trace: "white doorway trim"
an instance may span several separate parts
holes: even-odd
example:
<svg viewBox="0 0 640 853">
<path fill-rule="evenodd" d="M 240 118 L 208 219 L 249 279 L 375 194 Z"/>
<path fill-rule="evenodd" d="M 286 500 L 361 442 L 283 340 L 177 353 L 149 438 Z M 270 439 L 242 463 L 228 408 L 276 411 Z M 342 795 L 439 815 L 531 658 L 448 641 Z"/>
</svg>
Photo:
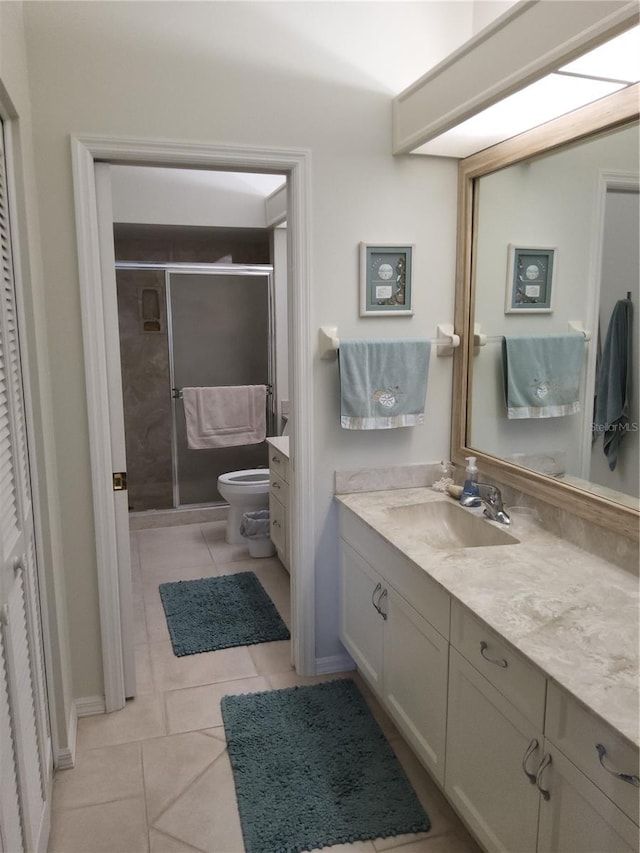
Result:
<svg viewBox="0 0 640 853">
<path fill-rule="evenodd" d="M 312 354 L 310 264 L 310 152 L 302 150 L 273 149 L 154 140 L 126 139 L 81 135 L 71 139 L 89 431 L 106 709 L 115 710 L 124 706 L 123 656 L 117 562 L 118 545 L 113 495 L 109 395 L 105 325 L 100 257 L 95 167 L 96 162 L 147 164 L 152 166 L 263 171 L 286 174 L 289 233 L 288 248 L 289 350 L 290 387 L 294 413 L 291 420 L 292 480 L 295 499 L 292 503 L 292 645 L 295 668 L 302 675 L 315 674 L 315 612 L 312 439 L 313 435 Z"/>
</svg>

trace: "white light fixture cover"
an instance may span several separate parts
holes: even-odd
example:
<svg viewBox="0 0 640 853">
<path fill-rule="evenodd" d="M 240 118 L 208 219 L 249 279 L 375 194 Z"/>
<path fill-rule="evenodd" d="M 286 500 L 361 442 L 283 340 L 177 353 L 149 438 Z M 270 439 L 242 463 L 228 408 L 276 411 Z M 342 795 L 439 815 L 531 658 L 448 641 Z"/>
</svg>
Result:
<svg viewBox="0 0 640 853">
<path fill-rule="evenodd" d="M 463 158 L 595 101 L 640 80 L 640 27 L 636 26 L 559 69 L 560 73 L 553 73 L 513 94 L 415 149 L 412 153 Z"/>
</svg>

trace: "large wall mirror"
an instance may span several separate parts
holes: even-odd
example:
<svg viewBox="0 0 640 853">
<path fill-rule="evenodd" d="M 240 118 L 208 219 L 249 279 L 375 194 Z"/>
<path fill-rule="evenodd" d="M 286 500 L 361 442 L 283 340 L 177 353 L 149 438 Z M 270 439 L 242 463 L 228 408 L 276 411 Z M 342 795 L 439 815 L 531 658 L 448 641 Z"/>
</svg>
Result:
<svg viewBox="0 0 640 853">
<path fill-rule="evenodd" d="M 639 348 L 640 304 L 640 226 L 639 85 L 634 86 L 460 162 L 458 273 L 455 327 L 463 342 L 455 356 L 452 458 L 463 465 L 465 456 L 475 454 L 487 476 L 637 539 L 640 516 Z M 593 413 L 611 316 L 626 312 L 617 302 L 630 299 L 632 321 L 630 410 L 613 469 Z M 552 361 L 536 394 L 544 399 L 544 416 L 520 399 L 518 383 L 529 383 L 527 338 Z M 576 406 L 556 397 L 572 361 L 578 387 Z M 505 392 L 506 369 L 516 390 Z"/>
</svg>

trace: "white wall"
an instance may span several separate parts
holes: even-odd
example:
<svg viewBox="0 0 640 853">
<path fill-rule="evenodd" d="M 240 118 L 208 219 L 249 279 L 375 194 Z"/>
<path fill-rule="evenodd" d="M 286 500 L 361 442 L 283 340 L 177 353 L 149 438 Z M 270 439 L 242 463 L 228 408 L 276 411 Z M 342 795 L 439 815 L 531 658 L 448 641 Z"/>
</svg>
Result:
<svg viewBox="0 0 640 853">
<path fill-rule="evenodd" d="M 12 235 L 18 242 L 13 246 L 17 288 L 22 297 L 24 310 L 20 325 L 22 349 L 26 356 L 24 381 L 28 418 L 31 468 L 33 473 L 34 507 L 39 570 L 42 587 L 44 633 L 53 744 L 56 760 L 69 756 L 75 712 L 72 703 L 71 672 L 64 577 L 64 560 L 57 493 L 58 487 L 47 338 L 44 316 L 44 284 L 34 172 L 31 114 L 22 3 L 0 3 L 0 108 L 13 158 L 13 168 L 9 171 L 14 183 Z"/>
<path fill-rule="evenodd" d="M 312 328 L 337 323 L 341 336 L 401 336 L 434 335 L 436 323 L 453 317 L 456 195 L 456 164 L 450 161 L 391 157 L 391 97 L 471 34 L 471 6 L 467 2 L 364 3 L 54 2 L 25 4 L 36 149 L 36 164 L 46 277 L 46 311 L 50 346 L 58 466 L 68 474 L 59 486 L 63 532 L 68 551 L 67 571 L 75 696 L 93 695 L 102 691 L 95 556 L 69 139 L 71 133 L 188 140 L 311 150 L 311 192 Z M 336 511 L 332 499 L 334 469 L 436 460 L 448 453 L 452 361 L 433 357 L 426 424 L 421 428 L 359 434 L 340 430 L 338 419 L 338 375 L 335 363 L 314 363 L 315 442 L 311 450 L 316 476 L 317 657 L 326 658 L 339 653 Z M 358 318 L 358 242 L 415 242 L 414 318 Z"/>
<path fill-rule="evenodd" d="M 111 177 L 114 221 L 121 223 L 221 227 L 265 228 L 265 198 L 285 180 L 281 176 L 265 175 L 245 175 L 238 173 L 190 169 L 172 169 L 130 166 L 112 166 Z"/>
<path fill-rule="evenodd" d="M 488 336 L 568 333 L 569 320 L 578 320 L 593 332 L 590 348 L 597 346 L 597 320 L 588 313 L 592 298 L 589 288 L 595 283 L 596 271 L 591 269 L 594 216 L 598 200 L 599 171 L 606 170 L 638 171 L 638 131 L 636 126 L 552 155 L 513 166 L 481 179 L 476 278 L 476 320 Z M 581 476 L 581 439 L 584 423 L 582 414 L 543 420 L 507 420 L 503 389 L 503 376 L 500 344 L 490 342 L 474 357 L 473 376 L 471 446 L 504 459 L 513 453 L 544 453 L 560 451 L 565 453 L 567 474 Z M 553 312 L 549 314 L 504 314 L 507 271 L 507 247 L 510 243 L 522 247 L 556 247 L 556 268 L 553 285 Z M 582 408 L 592 406 L 582 395 Z"/>
</svg>

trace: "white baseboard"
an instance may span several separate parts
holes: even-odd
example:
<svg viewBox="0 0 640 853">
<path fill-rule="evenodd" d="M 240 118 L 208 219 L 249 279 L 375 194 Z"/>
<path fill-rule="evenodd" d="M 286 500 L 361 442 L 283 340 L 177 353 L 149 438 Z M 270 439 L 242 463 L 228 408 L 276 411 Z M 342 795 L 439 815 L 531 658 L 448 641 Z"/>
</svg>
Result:
<svg viewBox="0 0 640 853">
<path fill-rule="evenodd" d="M 75 760 L 77 736 L 77 724 L 80 717 L 102 714 L 106 713 L 105 696 L 94 696 L 75 699 L 72 703 L 67 729 L 67 746 L 56 750 L 54 758 L 55 769 L 72 769 L 75 765 Z"/>
<path fill-rule="evenodd" d="M 54 757 L 54 767 L 61 770 L 74 768 L 75 764 L 75 759 L 77 736 L 77 727 L 78 715 L 75 701 L 72 702 L 67 727 L 67 746 L 56 749 Z"/>
<path fill-rule="evenodd" d="M 315 665 L 315 671 L 317 675 L 329 674 L 339 672 L 355 670 L 356 666 L 352 659 L 346 651 L 342 654 L 320 658 L 316 658 Z"/>
<path fill-rule="evenodd" d="M 54 766 L 56 770 L 61 770 L 72 769 L 75 765 L 75 748 L 73 751 L 69 748 L 58 749 L 54 759 Z"/>
<path fill-rule="evenodd" d="M 76 744 L 78 733 L 78 717 L 91 717 L 95 714 L 104 714 L 107 710 L 103 696 L 85 696 L 80 699 L 75 699 L 71 704 L 71 709 L 67 726 L 67 745 L 56 750 L 53 762 L 57 770 L 70 770 L 76 764 Z"/>
<path fill-rule="evenodd" d="M 88 716 L 106 713 L 105 697 L 101 695 L 96 696 L 78 698 L 74 700 L 78 718 Z"/>
</svg>

